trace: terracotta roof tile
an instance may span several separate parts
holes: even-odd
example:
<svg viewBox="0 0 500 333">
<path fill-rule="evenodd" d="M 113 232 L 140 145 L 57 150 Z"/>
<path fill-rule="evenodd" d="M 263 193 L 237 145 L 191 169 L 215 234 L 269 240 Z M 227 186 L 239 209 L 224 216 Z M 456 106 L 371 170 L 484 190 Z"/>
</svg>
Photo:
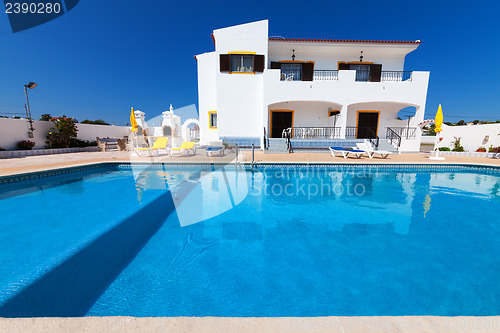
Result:
<svg viewBox="0 0 500 333">
<path fill-rule="evenodd" d="M 420 44 L 421 42 L 420 40 L 412 41 L 401 41 L 379 40 L 357 40 L 335 39 L 316 39 L 294 38 L 269 37 L 269 41 L 275 41 L 308 42 L 321 42 L 344 43 L 365 43 L 388 44 Z"/>
</svg>

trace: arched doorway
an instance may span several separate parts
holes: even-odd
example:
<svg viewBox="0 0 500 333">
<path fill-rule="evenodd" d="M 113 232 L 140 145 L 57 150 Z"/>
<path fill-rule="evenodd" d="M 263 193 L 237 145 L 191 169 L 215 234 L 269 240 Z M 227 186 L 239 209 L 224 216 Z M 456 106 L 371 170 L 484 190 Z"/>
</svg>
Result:
<svg viewBox="0 0 500 333">
<path fill-rule="evenodd" d="M 185 141 L 199 141 L 200 139 L 200 124 L 198 120 L 193 118 L 186 120 L 182 126 L 183 135 L 185 136 Z"/>
</svg>

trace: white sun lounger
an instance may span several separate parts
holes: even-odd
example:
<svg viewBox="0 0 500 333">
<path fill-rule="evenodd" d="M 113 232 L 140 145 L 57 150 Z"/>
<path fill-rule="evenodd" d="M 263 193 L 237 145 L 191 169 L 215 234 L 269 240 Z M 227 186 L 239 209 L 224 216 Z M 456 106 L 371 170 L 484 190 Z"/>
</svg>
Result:
<svg viewBox="0 0 500 333">
<path fill-rule="evenodd" d="M 366 152 L 362 150 L 352 149 L 348 149 L 341 147 L 329 147 L 331 154 L 334 158 L 335 156 L 336 158 L 337 154 L 341 154 L 343 158 L 347 158 L 349 155 L 350 154 L 354 154 L 357 158 L 361 158 L 362 155 L 366 153 Z"/>
<path fill-rule="evenodd" d="M 369 157 L 369 158 L 373 158 L 374 155 L 379 155 L 383 158 L 387 158 L 388 156 L 392 154 L 392 152 L 380 150 L 374 150 L 373 147 L 370 142 L 365 140 L 365 142 L 363 143 L 358 143 L 356 144 L 357 148 L 362 150 L 366 151 Z"/>
</svg>

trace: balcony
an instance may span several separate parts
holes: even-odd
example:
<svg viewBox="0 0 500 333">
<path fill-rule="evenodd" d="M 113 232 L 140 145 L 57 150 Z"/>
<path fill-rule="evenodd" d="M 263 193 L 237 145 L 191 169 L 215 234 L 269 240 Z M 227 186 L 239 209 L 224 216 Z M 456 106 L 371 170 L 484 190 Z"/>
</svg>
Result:
<svg viewBox="0 0 500 333">
<path fill-rule="evenodd" d="M 380 72 L 380 78 L 376 75 L 371 75 L 370 71 L 360 70 L 356 71 L 355 81 L 360 82 L 403 82 L 412 81 L 412 71 L 384 71 Z M 311 80 L 306 77 L 301 69 L 281 69 L 281 73 L 280 77 L 281 81 L 311 81 Z M 338 81 L 339 79 L 339 70 L 313 70 L 312 81 Z"/>
</svg>

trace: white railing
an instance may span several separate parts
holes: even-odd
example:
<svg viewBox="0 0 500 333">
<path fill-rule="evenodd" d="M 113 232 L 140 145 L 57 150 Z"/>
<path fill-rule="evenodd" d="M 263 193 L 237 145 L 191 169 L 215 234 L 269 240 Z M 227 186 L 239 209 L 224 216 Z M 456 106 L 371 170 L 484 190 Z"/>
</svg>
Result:
<svg viewBox="0 0 500 333">
<path fill-rule="evenodd" d="M 411 81 L 412 79 L 412 72 L 410 71 L 382 71 L 381 74 L 381 81 L 394 81 L 394 82 Z"/>
<path fill-rule="evenodd" d="M 315 70 L 313 73 L 313 80 L 316 81 L 339 80 L 338 79 L 338 71 L 336 70 Z"/>
</svg>

